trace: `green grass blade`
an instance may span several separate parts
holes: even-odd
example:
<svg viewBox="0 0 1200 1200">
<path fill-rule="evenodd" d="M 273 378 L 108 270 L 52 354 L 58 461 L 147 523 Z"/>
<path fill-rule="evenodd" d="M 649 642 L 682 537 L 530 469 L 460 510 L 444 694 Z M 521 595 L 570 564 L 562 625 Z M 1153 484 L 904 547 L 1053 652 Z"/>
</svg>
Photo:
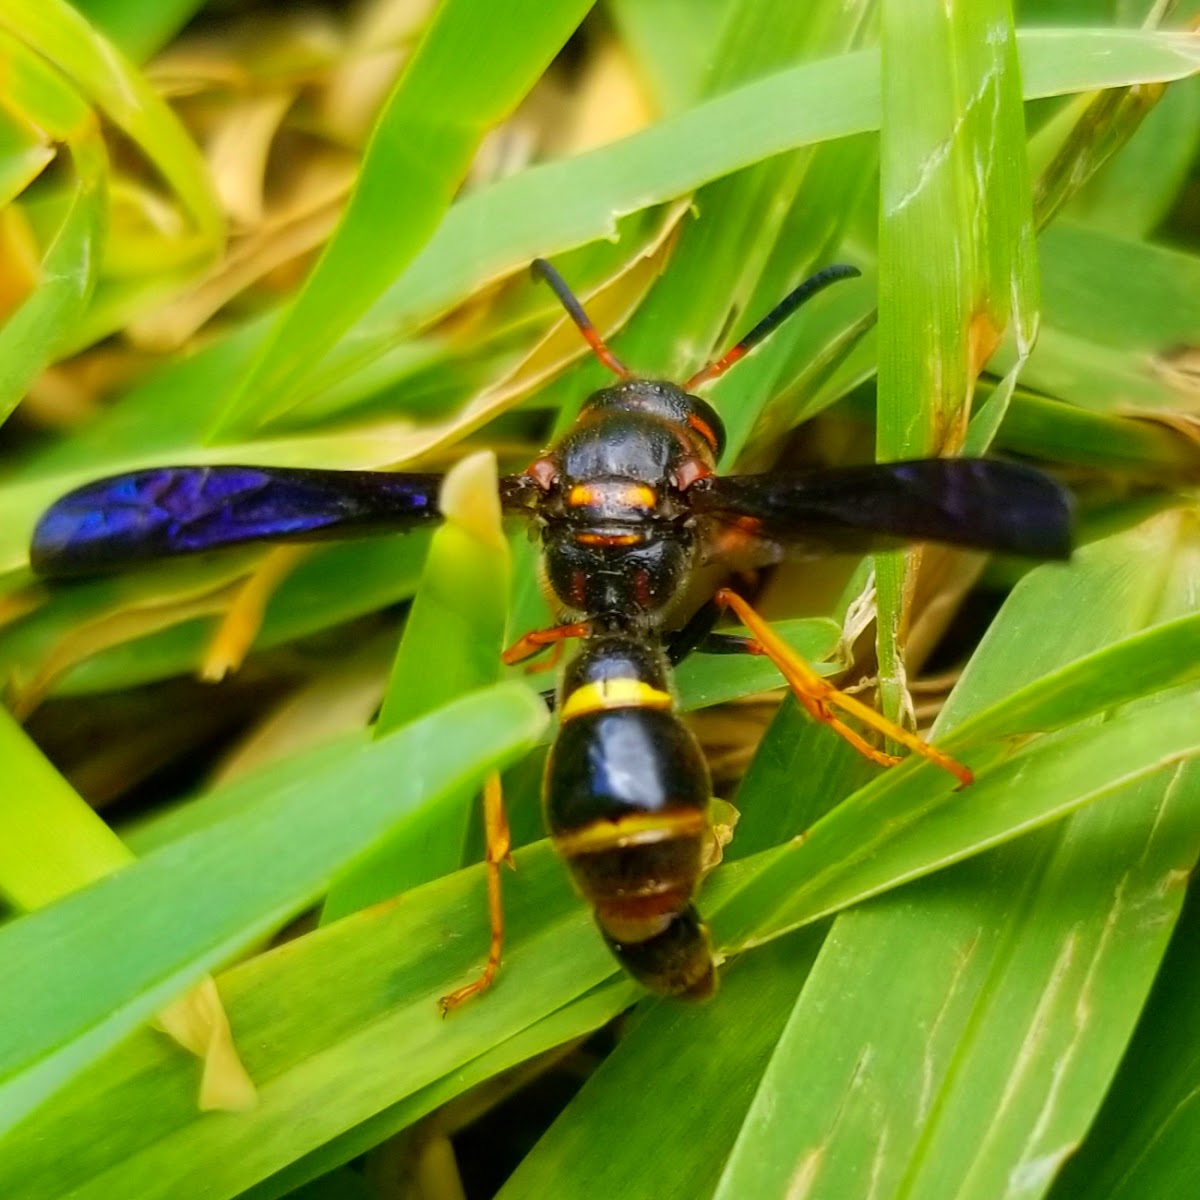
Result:
<svg viewBox="0 0 1200 1200">
<path fill-rule="evenodd" d="M 804 147 L 707 184 L 694 199 L 705 220 L 684 226 L 668 274 L 651 294 L 622 344 L 624 354 L 642 370 L 669 378 L 686 378 L 719 354 L 818 265 L 840 238 L 853 207 L 845 193 L 863 187 L 874 170 L 874 149 L 867 138 L 847 145 Z M 740 83 L 797 62 L 820 61 L 863 44 L 873 4 L 860 2 L 849 7 L 825 1 L 804 6 L 740 4 L 730 9 L 720 43 L 701 84 L 705 95 L 721 94 Z M 765 404 L 776 391 L 789 366 L 814 359 L 843 321 L 824 322 L 831 299 L 823 298 L 785 336 L 773 339 L 744 364 L 727 386 L 717 381 L 705 392 L 726 415 L 726 465 L 736 461 Z M 856 316 L 867 290 L 856 285 Z M 835 303 L 832 310 L 841 318 L 844 306 Z M 664 338 L 664 328 L 679 331 Z"/>
<path fill-rule="evenodd" d="M 1038 343 L 1022 376 L 1028 385 L 1087 409 L 1110 411 L 1133 407 L 1155 408 L 1187 406 L 1190 395 L 1186 369 L 1175 369 L 1175 360 L 1200 327 L 1200 256 L 1062 222 L 1045 232 L 1039 240 L 1045 272 L 1045 317 Z M 1013 359 L 1006 349 L 998 356 L 997 365 L 1007 370 Z"/>
<path fill-rule="evenodd" d="M 508 546 L 501 529 L 494 456 L 489 454 L 462 461 L 453 469 L 439 501 L 448 521 L 433 534 L 422 578 L 407 619 L 375 729 L 377 738 L 467 693 L 496 682 L 500 674 L 510 573 Z M 334 882 L 321 915 L 325 923 L 456 870 L 463 863 L 468 831 L 477 800 L 475 788 L 440 797 L 436 804 L 423 805 L 399 832 L 376 847 Z"/>
<path fill-rule="evenodd" d="M 502 8 L 472 0 L 449 0 L 441 5 L 378 120 L 342 222 L 315 269 L 221 419 L 219 430 L 279 414 L 289 408 L 302 379 L 416 254 L 446 212 L 485 132 L 513 109 L 588 10 L 591 0 L 525 0 Z M 464 63 L 477 64 L 464 74 Z"/>
<path fill-rule="evenodd" d="M 1200 891 L 1191 886 L 1161 972 L 1107 1098 L 1082 1147 L 1066 1164 L 1049 1195 L 1055 1200 L 1084 1196 L 1107 1200 L 1145 1200 L 1150 1197 L 1189 1196 L 1200 1186 L 1200 1166 L 1193 1152 L 1200 1129 L 1196 1104 L 1200 1079 L 1200 969 L 1194 952 L 1200 932 Z"/>
<path fill-rule="evenodd" d="M 645 1194 L 686 1200 L 711 1193 L 743 1119 L 746 1103 L 758 1085 L 764 1059 L 773 1049 L 793 1005 L 794 996 L 821 943 L 815 930 L 777 944 L 762 955 L 749 956 L 722 973 L 721 990 L 712 1002 L 696 1007 L 656 999 L 642 1006 L 636 1026 L 607 1059 L 502 1188 L 502 1200 L 569 1194 L 579 1200 Z M 693 1053 L 698 1044 L 708 1048 L 701 1057 Z"/>
<path fill-rule="evenodd" d="M 813 1196 L 855 1195 L 866 1162 L 877 1195 L 955 1197 L 1002 1195 L 1015 1174 L 1023 1181 L 1022 1194 L 1042 1195 L 1069 1147 L 1080 1138 L 1125 1041 L 1181 898 L 1168 881 L 1196 855 L 1195 806 L 1145 795 L 1163 784 L 1149 781 L 1081 814 L 1061 839 L 1036 838 L 840 917 L 773 1057 L 717 1196 L 778 1195 L 801 1180 Z M 984 887 L 1003 903 L 975 902 Z M 1157 922 L 1152 936 L 1140 922 L 1144 915 Z"/>
<path fill-rule="evenodd" d="M 713 49 L 736 6 L 735 0 L 674 0 L 648 5 L 638 0 L 616 0 L 609 6 L 623 42 L 630 52 L 662 113 L 668 115 L 683 110 L 698 98 L 699 87 L 713 58 Z"/>
<path fill-rule="evenodd" d="M 70 155 L 74 180 L 63 216 L 42 263 L 42 279 L 31 295 L 0 329 L 0 421 L 16 407 L 34 380 L 60 350 L 74 324 L 80 319 L 92 292 L 107 220 L 107 197 L 106 192 L 107 154 L 94 126 L 72 140 Z"/>
<path fill-rule="evenodd" d="M 88 1063 L 214 965 L 242 949 L 312 901 L 335 870 L 399 820 L 418 800 L 466 783 L 530 743 L 546 720 L 543 705 L 525 688 L 505 684 L 436 713 L 325 772 L 266 798 L 255 808 L 138 861 L 124 871 L 0 931 L 0 952 L 15 978 L 36 979 L 39 986 L 7 992 L 0 1029 L 0 1111 L 8 1129 Z M 94 934 L 100 928 L 129 931 L 116 947 Z M 475 733 L 469 750 L 464 752 L 459 729 L 468 722 Z M 210 898 L 202 911 L 191 898 L 199 893 Z M 348 795 L 356 797 L 351 808 L 338 800 Z"/>
<path fill-rule="evenodd" d="M 25 114 L 21 114 L 11 109 L 0 110 L 0 204 L 6 206 L 31 183 L 54 157 L 54 147 L 46 132 Z"/>
<path fill-rule="evenodd" d="M 877 457 L 886 460 L 956 452 L 963 446 L 976 378 L 1006 329 L 1013 328 L 1020 362 L 1028 355 L 1036 332 L 1038 294 L 1020 82 L 1011 9 L 1006 0 L 948 9 L 938 3 L 885 3 L 883 7 L 883 105 L 887 118 L 881 131 L 879 347 Z M 881 709 L 894 720 L 908 707 L 903 652 L 916 567 L 907 555 L 893 553 L 876 557 L 877 635 Z M 993 398 L 996 425 L 1016 379 L 1013 372 Z"/>
<path fill-rule="evenodd" d="M 452 1073 L 372 1117 L 244 1193 L 246 1200 L 269 1200 L 289 1194 L 293 1187 L 361 1154 L 445 1104 L 504 1071 L 524 1063 L 543 1051 L 574 1041 L 601 1026 L 632 1003 L 638 988 L 626 978 L 612 979 L 564 1007 L 525 1027 L 517 1034 L 499 1042 Z"/>
<path fill-rule="evenodd" d="M 950 797 L 926 780 L 897 778 L 887 788 L 876 785 L 865 789 L 807 832 L 805 841 L 768 852 L 766 864 L 747 859 L 747 874 L 752 876 L 716 923 L 725 945 L 750 945 L 1026 834 L 1132 784 L 1159 777 L 1183 759 L 1200 756 L 1200 740 L 1188 719 L 1198 700 L 1194 687 L 1172 703 L 1123 716 L 1100 728 L 1081 729 L 1036 746 L 998 765 L 982 768 L 969 795 Z M 1029 796 L 1021 785 L 1024 779 L 1037 780 L 1037 795 Z M 1117 738 L 1130 738 L 1137 752 L 1113 745 Z M 869 818 L 881 809 L 887 810 L 886 824 Z M 772 908 L 767 898 L 772 894 L 782 897 Z M 738 872 L 724 886 L 736 887 Z"/>
<path fill-rule="evenodd" d="M 884 4 L 884 112 L 881 159 L 879 431 L 876 445 L 883 458 L 912 457 L 958 447 L 973 380 L 1011 319 L 1026 350 L 1036 327 L 1037 285 L 1020 88 L 1009 5 L 997 0 L 950 12 L 935 4 Z"/>
<path fill-rule="evenodd" d="M 626 355 L 641 369 L 670 378 L 683 378 L 697 370 L 708 358 L 728 348 L 717 340 L 734 336 L 728 327 L 732 316 L 743 311 L 770 260 L 769 255 L 806 172 L 811 151 L 773 158 L 711 183 L 700 191 L 695 201 L 707 219 L 685 225 L 668 274 L 643 305 L 633 330 L 623 341 Z M 742 3 L 730 7 L 716 50 L 695 82 L 700 93 L 708 97 L 728 94 L 735 87 L 797 63 L 823 59 L 856 47 L 860 15 L 841 22 L 828 19 L 832 4 L 825 0 L 799 8 L 782 2 L 769 5 Z M 796 284 L 812 252 L 807 247 L 791 246 L 786 263 L 776 265 L 772 277 Z M 680 332 L 664 339 L 660 326 L 668 322 Z M 719 289 L 710 286 L 714 277 L 733 282 Z M 737 417 L 744 406 L 754 407 L 740 391 Z M 787 288 L 783 288 L 767 305 L 772 307 Z M 739 373 L 739 386 L 745 389 L 746 377 Z"/>
<path fill-rule="evenodd" d="M 1042 126 L 1030 143 L 1030 160 L 1038 168 L 1032 203 L 1039 226 L 1047 224 L 1064 204 L 1073 199 L 1101 168 L 1130 141 L 1161 103 L 1165 88 L 1151 84 L 1080 96 L 1058 110 Z M 1163 157 L 1146 176 L 1157 188 L 1170 187 L 1172 179 L 1186 169 L 1181 160 L 1194 136 L 1189 129 L 1184 131 L 1182 141 L 1176 137 L 1154 147 Z M 1147 11 L 1144 26 L 1157 26 L 1174 6 L 1156 4 Z M 1129 206 L 1122 231 L 1131 234 L 1139 215 L 1136 201 Z M 1153 188 L 1142 188 L 1147 193 L 1140 207 L 1168 201 L 1160 191 L 1156 198 Z M 1181 23 L 1195 34 L 1195 11 L 1189 17 L 1180 13 Z M 1192 106 L 1176 107 L 1180 88 L 1171 105 L 1187 119 Z M 1106 179 L 1116 181 L 1129 167 L 1118 167 L 1118 172 L 1105 171 Z M 1121 155 L 1127 164 L 1135 162 L 1131 156 Z"/>
<path fill-rule="evenodd" d="M 783 913 L 817 915 L 838 888 L 835 877 L 852 855 L 863 853 L 864 879 L 880 865 L 865 843 L 874 838 L 883 858 L 902 854 L 907 838 L 965 829 L 995 804 L 1021 807 L 1028 794 L 1101 801 L 1062 824 L 839 917 L 776 1052 L 718 1195 L 772 1194 L 801 1180 L 812 1195 L 845 1195 L 866 1160 L 878 1194 L 981 1197 L 1002 1194 L 1017 1172 L 1033 1196 L 1045 1191 L 1063 1160 L 1058 1148 L 1082 1138 L 1135 1021 L 1182 899 L 1172 884 L 1198 854 L 1196 768 L 1195 683 L 1129 708 L 1100 725 L 1077 725 L 1033 743 L 997 767 L 985 767 L 976 786 L 954 797 L 940 816 L 907 831 L 883 787 L 904 785 L 898 769 L 858 795 L 874 799 L 838 853 L 817 856 L 781 890 L 771 928 L 788 927 Z M 1194 572 L 1186 519 L 1168 514 L 1147 530 L 1100 544 L 1079 555 L 1077 587 L 1066 584 L 1071 572 L 1041 569 L 1017 589 L 993 627 L 945 717 L 964 741 L 1001 727 L 984 713 L 968 720 L 965 713 L 991 701 L 1000 713 L 1015 686 L 1048 683 L 1040 720 L 1017 698 L 1009 713 L 1027 712 L 1038 729 L 1067 714 L 1051 666 L 1082 654 L 1077 669 L 1077 719 L 1093 707 L 1137 695 L 1135 679 L 1123 697 L 1102 664 L 1106 642 L 1160 620 L 1141 647 L 1156 656 L 1160 687 L 1180 679 L 1174 657 L 1197 632 L 1186 603 Z M 746 900 L 735 876 L 755 866 L 749 859 L 716 885 L 734 889 L 715 921 L 720 931 Z M 840 808 L 809 832 L 803 844 L 768 853 L 762 861 L 803 854 L 821 830 L 837 824 Z M 1137 656 L 1137 637 L 1113 651 L 1125 664 Z M 1093 697 L 1087 688 L 1106 680 L 1112 691 Z M 805 891 L 824 896 L 809 909 Z M 1141 922 L 1152 912 L 1153 937 Z"/>
<path fill-rule="evenodd" d="M 978 706 L 978 698 L 948 704 L 939 723 L 955 726 L 942 742 L 963 749 L 996 738 L 1013 739 L 1057 729 L 1108 709 L 1172 687 L 1193 683 L 1200 675 L 1200 662 L 1190 656 L 1200 651 L 1200 615 L 1194 614 L 1154 625 L 1082 657 L 1014 691 L 1009 683 L 1005 694 L 995 704 L 954 724 L 962 705 Z M 983 680 L 987 667 L 982 665 L 969 676 L 976 698 L 993 680 Z M 985 657 L 974 661 L 994 667 L 995 660 Z M 1004 678 L 998 669 L 993 677 Z M 966 690 L 958 696 L 973 696 Z"/>
<path fill-rule="evenodd" d="M 198 258 L 214 253 L 223 234 L 223 224 L 207 169 L 198 151 L 173 113 L 137 71 L 69 5 L 59 0 L 41 0 L 34 6 L 18 0 L 1 0 L 0 25 L 56 66 L 98 109 L 137 145 L 173 189 L 180 205 L 196 227 Z"/>
<path fill-rule="evenodd" d="M 428 318 L 495 276 L 516 269 L 537 253 L 551 253 L 607 234 L 614 209 L 624 212 L 683 193 L 710 179 L 791 147 L 863 132 L 878 127 L 877 56 L 865 51 L 824 62 L 807 64 L 752 83 L 612 147 L 515 176 L 453 206 L 444 223 L 412 266 L 354 328 L 355 360 L 368 363 L 395 344 L 396 332 Z M 1174 78 L 1195 69 L 1186 41 L 1171 35 L 1090 30 L 1071 40 L 1054 31 L 1029 31 L 1020 38 L 1026 97 L 1120 84 L 1141 78 Z M 14 502 L 17 518 L 0 530 L 0 567 L 11 569 L 20 559 L 35 515 L 57 493 L 92 475 L 165 460 L 144 449 L 145 428 L 140 428 L 138 446 L 112 452 L 123 444 L 104 429 L 102 458 L 87 458 L 86 441 L 70 450 L 82 468 Z M 203 403 L 200 421 L 211 420 L 213 398 L 230 387 L 237 357 L 260 344 L 261 329 L 178 369 L 192 376 L 202 364 L 226 363 L 193 392 L 192 406 Z M 168 372 L 153 389 L 171 397 L 170 414 L 161 409 L 154 422 L 172 435 L 163 456 L 198 455 L 199 427 L 193 439 L 180 435 L 192 426 L 174 392 L 177 382 Z M 361 450 L 371 439 L 356 435 L 348 440 L 356 452 L 331 458 L 329 450 L 310 451 L 309 462 L 367 465 Z M 394 461 L 428 447 L 428 442 L 407 440 L 403 448 L 380 446 L 373 462 Z M 263 445 L 253 461 L 303 461 L 304 439 L 297 440 L 297 453 L 275 456 Z M 136 427 L 130 412 L 126 430 Z"/>
<path fill-rule="evenodd" d="M 77 659 L 65 675 L 51 680 L 53 695 L 83 695 L 130 687 L 183 674 L 197 674 L 202 667 L 221 614 L 228 609 L 227 589 L 250 568 L 254 559 L 239 555 L 219 562 L 176 563 L 157 575 L 121 576 L 81 586 L 0 634 L 0 663 L 17 695 L 25 697 L 24 687 L 92 623 L 118 618 L 131 607 L 158 600 L 165 606 L 162 620 L 128 628 L 118 644 Z M 332 627 L 411 597 L 418 582 L 429 538 L 418 532 L 403 538 L 378 538 L 315 549 L 282 583 L 271 599 L 253 647 L 264 651 Z M 199 617 L 187 601 L 194 596 L 209 596 L 204 615 Z M 355 579 L 354 588 L 346 588 L 347 578 Z"/>
<path fill-rule="evenodd" d="M 1094 177 L 1069 203 L 1063 215 L 1070 220 L 1124 238 L 1148 238 L 1167 215 L 1187 177 L 1189 168 L 1200 148 L 1200 83 L 1186 82 L 1169 89 L 1117 157 L 1100 176 Z"/>
<path fill-rule="evenodd" d="M 0 819 L 0 891 L 16 909 L 26 911 L 39 908 L 131 862 L 133 857 L 113 832 L 63 779 L 5 710 L 0 710 L 0 762 L 4 762 L 6 801 Z"/>
<path fill-rule="evenodd" d="M 107 219 L 108 156 L 95 117 L 77 90 L 23 42 L 0 29 L 0 51 L 7 67 L 6 101 L 21 118 L 43 131 L 43 136 L 63 144 L 69 164 L 68 185 L 49 207 L 42 224 L 49 225 L 41 237 L 46 247 L 36 287 L 0 329 L 0 419 L 6 418 L 23 397 L 32 381 L 60 349 L 81 316 L 94 286 Z"/>
<path fill-rule="evenodd" d="M 78 0 L 74 7 L 135 62 L 143 62 L 164 46 L 203 5 L 203 0 L 161 0 L 153 6 L 147 6 L 138 0 Z"/>
<path fill-rule="evenodd" d="M 1096 413 L 1037 396 L 1017 394 L 1010 407 L 998 443 L 1007 451 L 1116 472 L 1137 474 L 1168 485 L 1200 478 L 1200 448 L 1164 425 L 1109 413 Z"/>
<path fill-rule="evenodd" d="M 1026 887 L 1027 913 L 1014 927 L 1006 961 L 995 970 L 975 1016 L 981 1027 L 960 1046 L 942 1096 L 942 1107 L 913 1177 L 914 1192 L 984 1199 L 1017 1175 L 1031 1194 L 1042 1194 L 1088 1127 L 1128 1041 L 1179 912 L 1184 890 L 1171 884 L 1194 868 L 1199 847 L 1196 829 L 1200 774 L 1193 763 L 1162 771 L 1157 778 L 1120 789 L 1108 802 L 1077 814 L 1052 842 L 1044 872 Z"/>
<path fill-rule="evenodd" d="M 696 654 L 684 660 L 676 673 L 676 681 L 683 708 L 687 710 L 719 704 L 754 692 L 783 686 L 782 679 L 774 665 L 760 656 L 713 656 Z M 774 626 L 781 636 L 808 661 L 820 664 L 836 650 L 840 630 L 835 623 L 826 619 L 798 619 L 779 622 Z"/>
<path fill-rule="evenodd" d="M 495 682 L 500 674 L 510 570 L 508 547 L 502 532 L 495 458 L 489 453 L 461 461 L 448 476 L 438 503 L 447 520 L 433 535 L 422 579 L 409 614 L 376 729 L 378 737 L 462 695 Z"/>
<path fill-rule="evenodd" d="M 957 793 L 949 776 L 929 763 L 906 763 L 878 777 L 810 829 L 804 837 L 772 851 L 724 920 L 731 940 L 750 935 L 750 925 L 739 925 L 738 910 L 762 914 L 772 891 L 781 899 L 771 930 L 787 928 L 802 911 L 809 919 L 948 860 L 944 835 L 965 837 L 958 849 L 966 853 L 1056 817 L 1060 800 L 1067 809 L 1088 801 L 1083 782 L 1090 766 L 1073 778 L 1060 776 L 1060 793 L 1025 788 L 1007 795 L 1007 781 L 1029 754 L 1055 774 L 1056 741 L 1035 741 L 1017 750 L 1031 734 L 1068 726 L 1082 758 L 1103 734 L 1078 725 L 1094 715 L 1164 689 L 1183 687 L 1182 715 L 1195 688 L 1195 648 L 1200 626 L 1193 614 L 1141 631 L 1155 608 L 1186 612 L 1186 555 L 1174 576 L 1168 573 L 1180 517 L 1168 513 L 1148 534 L 1132 533 L 1081 551 L 1071 568 L 1043 567 L 1020 584 L 947 703 L 943 724 L 953 727 L 936 742 L 978 770 L 978 783 Z M 1081 624 L 1075 606 L 1096 595 L 1106 596 L 1105 613 Z M 1170 745 L 1188 745 L 1187 721 L 1166 736 Z M 1125 717 L 1147 735 L 1153 719 L 1133 711 Z M 1154 752 L 1147 749 L 1143 769 L 1154 770 Z M 1118 777 L 1100 770 L 1093 783 Z M 985 793 L 997 799 L 975 803 Z M 1109 755 L 1110 769 L 1122 759 Z"/>
<path fill-rule="evenodd" d="M 443 1020 L 436 999 L 475 973 L 488 926 L 478 867 L 427 884 L 399 904 L 374 907 L 237 966 L 219 977 L 220 990 L 260 1099 L 255 1110 L 228 1120 L 195 1111 L 193 1066 L 148 1029 L 141 1031 L 8 1138 L 0 1162 L 0 1184 L 10 1194 L 19 1182 L 25 1200 L 136 1195 L 142 1200 L 177 1196 L 202 1168 L 209 1198 L 233 1196 L 393 1105 L 406 1105 L 409 1121 L 478 1080 L 469 1071 L 484 1053 L 495 1070 L 503 1067 L 512 1038 L 529 1054 L 555 1045 L 572 1023 L 554 1018 L 562 1007 L 578 999 L 597 1024 L 629 1004 L 633 991 L 627 983 L 602 990 L 593 1006 L 587 995 L 617 970 L 584 909 L 573 896 L 561 865 L 545 842 L 518 854 L 518 869 L 506 891 L 508 938 L 505 972 L 487 998 Z"/>
<path fill-rule="evenodd" d="M 878 129 L 880 116 L 878 52 L 864 50 L 791 68 L 737 88 L 611 146 L 513 176 L 455 204 L 421 253 L 347 336 L 356 342 L 355 361 L 367 363 L 393 345 L 398 331 L 414 328 L 489 282 L 524 267 L 535 255 L 551 256 L 612 233 L 614 216 L 682 195 L 707 182 L 787 150 Z M 1199 59 L 1191 42 L 1177 35 L 1106 30 L 1063 31 L 1029 30 L 1018 38 L 1025 98 L 1120 85 L 1134 78 L 1175 79 L 1195 72 Z"/>
</svg>

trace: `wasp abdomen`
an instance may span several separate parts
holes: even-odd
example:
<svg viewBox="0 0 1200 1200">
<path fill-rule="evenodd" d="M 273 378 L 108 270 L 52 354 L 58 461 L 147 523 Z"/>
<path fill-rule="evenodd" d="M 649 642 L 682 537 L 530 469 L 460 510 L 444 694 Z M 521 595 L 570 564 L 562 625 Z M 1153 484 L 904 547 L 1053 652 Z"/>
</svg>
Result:
<svg viewBox="0 0 1200 1200">
<path fill-rule="evenodd" d="M 709 776 L 698 744 L 674 712 L 672 698 L 663 686 L 665 669 L 643 646 L 633 649 L 613 638 L 590 643 L 568 671 L 562 697 L 562 726 L 547 763 L 545 801 L 547 824 L 581 891 L 593 907 L 597 923 L 618 960 L 638 980 L 658 993 L 700 998 L 712 992 L 715 980 L 709 937 L 692 904 L 708 837 Z"/>
</svg>

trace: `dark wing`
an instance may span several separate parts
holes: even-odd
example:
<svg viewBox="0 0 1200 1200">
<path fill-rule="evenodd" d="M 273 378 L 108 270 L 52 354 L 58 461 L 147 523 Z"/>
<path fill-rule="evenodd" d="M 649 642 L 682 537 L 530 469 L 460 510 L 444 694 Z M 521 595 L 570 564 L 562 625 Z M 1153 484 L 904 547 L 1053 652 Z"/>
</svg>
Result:
<svg viewBox="0 0 1200 1200">
<path fill-rule="evenodd" d="M 736 537 L 774 547 L 776 559 L 795 551 L 867 551 L 906 541 L 933 541 L 1042 559 L 1066 559 L 1072 548 L 1072 499 L 1067 490 L 1034 468 L 999 460 L 950 458 L 876 464 L 792 474 L 709 477 L 694 484 L 686 494 L 693 512 Z"/>
<path fill-rule="evenodd" d="M 118 475 L 85 485 L 55 502 L 42 516 L 34 532 L 30 552 L 31 565 L 41 576 L 63 578 L 110 572 L 153 559 L 213 549 L 258 540 L 314 540 L 389 529 L 401 530 L 439 519 L 438 500 L 441 475 L 232 466 L 154 468 Z"/>
</svg>

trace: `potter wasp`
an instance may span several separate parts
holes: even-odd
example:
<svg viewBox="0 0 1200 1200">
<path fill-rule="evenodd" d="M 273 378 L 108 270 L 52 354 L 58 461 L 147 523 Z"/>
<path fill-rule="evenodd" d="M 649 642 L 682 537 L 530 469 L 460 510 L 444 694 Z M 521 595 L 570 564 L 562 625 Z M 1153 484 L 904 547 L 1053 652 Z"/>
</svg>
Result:
<svg viewBox="0 0 1200 1200">
<path fill-rule="evenodd" d="M 575 641 L 578 647 L 563 669 L 557 695 L 558 731 L 547 761 L 543 790 L 546 823 L 608 945 L 625 970 L 656 993 L 699 999 L 711 994 L 717 980 L 708 932 L 693 902 L 710 833 L 710 777 L 698 743 L 678 714 L 671 684 L 672 666 L 690 652 L 756 652 L 771 657 L 802 706 L 879 765 L 896 763 L 842 717 L 892 739 L 969 784 L 969 769 L 820 678 L 735 590 L 725 585 L 696 608 L 694 586 L 702 566 L 729 565 L 729 574 L 824 549 L 861 551 L 924 540 L 1045 559 L 1066 557 L 1071 545 L 1069 496 L 1054 481 L 1028 466 L 992 459 L 938 458 L 789 473 L 718 475 L 726 435 L 719 414 L 695 392 L 739 361 L 818 291 L 860 273 L 849 266 L 828 266 L 795 289 L 731 349 L 680 384 L 637 376 L 615 357 L 553 266 L 536 259 L 533 272 L 550 285 L 600 361 L 618 378 L 588 398 L 571 430 L 520 473 L 500 479 L 504 512 L 531 521 L 541 538 L 544 586 L 560 623 L 525 634 L 504 656 L 512 664 Z M 261 540 L 308 540 L 414 527 L 438 520 L 439 474 L 231 466 L 162 467 L 136 471 L 86 485 L 61 498 L 43 515 L 32 538 L 31 563 L 43 577 L 64 578 L 122 569 L 148 560 Z M 502 930 L 498 873 L 509 844 L 497 780 L 484 788 L 493 942 L 483 976 L 442 1001 L 449 1008 L 488 986 L 499 964 Z M 730 610 L 749 632 L 738 636 L 713 632 L 721 611 Z"/>
</svg>

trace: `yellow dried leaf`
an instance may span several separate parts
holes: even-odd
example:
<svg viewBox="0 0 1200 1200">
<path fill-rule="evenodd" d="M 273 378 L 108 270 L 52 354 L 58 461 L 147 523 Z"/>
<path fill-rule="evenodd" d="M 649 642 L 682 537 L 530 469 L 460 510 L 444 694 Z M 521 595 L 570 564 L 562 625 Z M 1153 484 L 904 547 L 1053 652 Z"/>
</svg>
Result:
<svg viewBox="0 0 1200 1200">
<path fill-rule="evenodd" d="M 226 1013 L 213 979 L 207 977 L 158 1015 L 156 1023 L 177 1042 L 202 1060 L 203 1066 L 198 1105 L 202 1111 L 246 1111 L 257 1103 L 257 1091 L 237 1053 Z"/>
<path fill-rule="evenodd" d="M 205 682 L 217 682 L 241 666 L 261 627 L 267 603 L 279 586 L 310 552 L 307 546 L 280 546 L 270 551 L 238 588 L 206 650 L 199 674 Z"/>
</svg>

